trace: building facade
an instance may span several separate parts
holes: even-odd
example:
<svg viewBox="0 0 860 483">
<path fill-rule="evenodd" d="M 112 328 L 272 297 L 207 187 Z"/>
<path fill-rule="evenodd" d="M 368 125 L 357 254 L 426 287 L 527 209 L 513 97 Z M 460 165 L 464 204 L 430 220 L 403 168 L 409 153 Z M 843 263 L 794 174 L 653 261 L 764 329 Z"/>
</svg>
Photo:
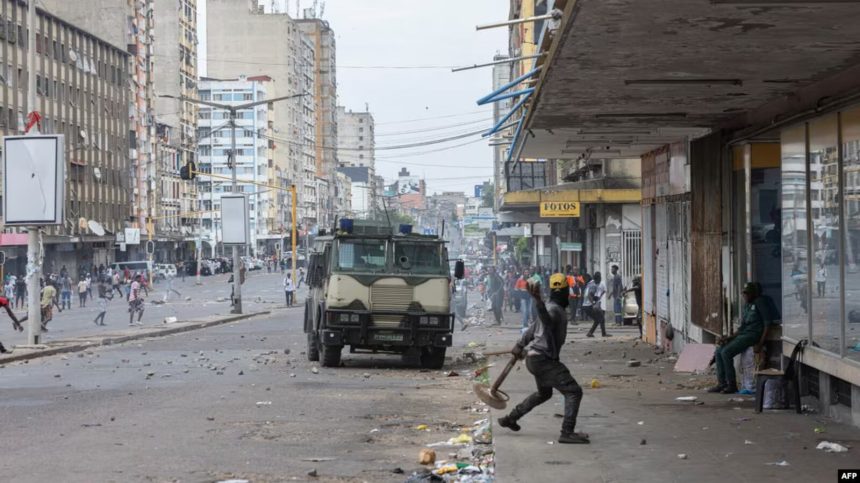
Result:
<svg viewBox="0 0 860 483">
<path fill-rule="evenodd" d="M 275 246 L 285 234 L 287 215 L 284 205 L 278 203 L 278 194 L 287 188 L 283 185 L 281 190 L 268 189 L 261 185 L 277 186 L 277 177 L 274 170 L 273 151 L 267 138 L 270 123 L 274 118 L 274 104 L 262 104 L 251 108 L 237 111 L 235 131 L 236 143 L 236 153 L 231 152 L 233 129 L 229 125 L 229 111 L 207 106 L 200 107 L 198 125 L 199 159 L 199 170 L 214 176 L 201 175 L 197 181 L 200 193 L 200 205 L 205 213 L 202 219 L 203 237 L 212 253 L 224 251 L 220 248 L 221 239 L 220 200 L 223 195 L 243 194 L 249 197 L 249 214 L 251 241 L 255 252 L 272 253 Z M 200 95 L 202 100 L 233 106 L 266 100 L 271 83 L 268 77 L 251 77 L 231 80 L 200 79 Z M 236 171 L 237 185 L 235 191 L 230 180 L 234 166 Z"/>
<path fill-rule="evenodd" d="M 317 222 L 322 226 L 329 226 L 333 223 L 334 207 L 330 202 L 334 197 L 336 170 L 338 166 L 336 149 L 338 136 L 337 119 L 336 42 L 334 32 L 326 21 L 316 18 L 306 18 L 297 21 L 297 26 L 313 47 L 313 71 L 315 75 L 313 88 L 315 143 L 314 147 L 315 173 L 316 178 L 324 180 L 327 190 L 323 192 L 318 191 L 322 185 L 318 182 L 316 193 L 318 201 Z"/>
<path fill-rule="evenodd" d="M 860 425 L 860 309 L 855 301 L 857 184 L 858 146 L 860 142 L 860 66 L 853 31 L 860 17 L 857 5 L 803 3 L 791 9 L 755 10 L 701 0 L 669 3 L 662 12 L 640 2 L 624 2 L 624 9 L 608 2 L 555 0 L 562 19 L 544 28 L 535 47 L 544 55 L 524 83 L 536 88 L 523 104 L 509 157 L 518 166 L 528 165 L 527 159 L 552 159 L 581 164 L 583 160 L 641 160 L 641 269 L 644 339 L 676 353 L 691 344 L 713 343 L 718 337 L 735 334 L 741 324 L 744 285 L 759 283 L 771 319 L 775 321 L 764 347 L 769 367 L 784 368 L 797 347 L 804 348 L 798 364 L 799 390 L 805 403 L 834 419 Z M 596 193 L 581 187 L 566 193 L 549 185 L 537 201 L 585 201 Z M 694 22 L 679 30 L 663 29 L 680 18 L 720 18 L 734 26 L 726 31 Z M 627 189 L 606 186 L 598 191 L 603 205 L 626 195 Z M 590 42 L 609 28 L 615 31 L 611 47 Z M 615 63 L 617 52 L 635 52 L 633 63 Z M 524 202 L 526 195 L 506 192 L 505 203 Z M 649 44 L 642 44 L 639 33 L 649 31 Z M 788 52 L 779 48 L 787 42 L 799 47 Z M 745 26 L 766 25 L 766 33 Z M 691 45 L 703 46 L 694 53 L 686 48 Z M 578 220 L 590 227 L 588 214 Z M 633 215 L 622 207 L 622 219 Z"/>
<path fill-rule="evenodd" d="M 351 196 L 349 204 L 350 208 L 349 212 L 354 218 L 361 219 L 368 219 L 373 217 L 376 211 L 373 202 L 374 198 L 373 193 L 373 179 L 371 175 L 369 167 L 351 167 L 347 166 L 338 168 L 338 172 L 348 178 L 350 182 L 350 187 L 349 189 Z"/>
<path fill-rule="evenodd" d="M 85 10 L 75 3 L 59 0 L 44 0 L 45 5 L 54 13 L 89 31 L 96 31 L 117 48 L 127 50 L 130 58 L 128 83 L 131 93 L 128 112 L 130 125 L 129 140 L 129 156 L 133 167 L 130 174 L 132 213 L 131 226 L 140 229 L 144 237 L 151 235 L 156 244 L 155 260 L 163 261 L 189 257 L 194 253 L 193 245 L 185 242 L 194 239 L 197 222 L 194 187 L 179 180 L 178 167 L 194 157 L 194 105 L 174 99 L 157 98 L 155 93 L 196 98 L 196 2 L 191 0 L 178 1 L 178 12 L 152 0 L 130 2 L 126 0 L 93 0 Z M 140 259 L 146 256 L 142 247 L 129 245 L 120 258 Z"/>
<path fill-rule="evenodd" d="M 114 260 L 114 234 L 124 230 L 131 214 L 129 145 L 128 138 L 130 127 L 128 112 L 131 96 L 128 88 L 129 56 L 126 51 L 42 9 L 37 9 L 36 42 L 36 109 L 42 116 L 40 132 L 65 134 L 65 156 L 69 163 L 66 184 L 66 221 L 62 226 L 46 228 L 43 240 L 45 248 L 43 269 L 46 273 L 57 272 L 64 266 L 74 275 L 90 271 L 93 265 L 105 265 Z M 4 0 L 0 2 L 0 14 L 4 20 L 0 34 L 0 96 L 3 100 L 0 115 L 0 131 L 4 135 L 22 134 L 25 129 L 27 89 L 27 7 L 23 2 Z M 23 274 L 26 263 L 26 235 L 5 230 L 0 242 L 7 254 L 7 270 Z M 104 227 L 105 233 L 96 235 L 90 228 L 90 220 Z"/>
<path fill-rule="evenodd" d="M 298 193 L 298 215 L 301 235 L 317 223 L 316 162 L 316 123 L 314 93 L 316 80 L 315 63 L 315 45 L 300 29 L 296 20 L 285 13 L 267 12 L 253 0 L 208 0 L 207 5 L 207 58 L 208 74 L 214 78 L 236 78 L 241 75 L 253 76 L 266 75 L 272 79 L 269 98 L 296 96 L 276 103 L 274 122 L 267 136 L 275 148 L 273 162 L 276 175 L 288 186 L 295 183 Z M 274 41 L 281 42 L 276 48 L 260 48 Z M 235 29 L 237 23 L 243 25 L 243 29 Z"/>
</svg>

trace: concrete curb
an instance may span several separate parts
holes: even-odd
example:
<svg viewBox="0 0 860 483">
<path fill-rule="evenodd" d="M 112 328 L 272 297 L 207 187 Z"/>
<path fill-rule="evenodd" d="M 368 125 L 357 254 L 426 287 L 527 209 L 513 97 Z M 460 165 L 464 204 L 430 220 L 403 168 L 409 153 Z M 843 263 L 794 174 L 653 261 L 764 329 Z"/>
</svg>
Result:
<svg viewBox="0 0 860 483">
<path fill-rule="evenodd" d="M 262 311 L 248 314 L 235 315 L 220 317 L 215 320 L 179 322 L 180 326 L 170 326 L 166 328 L 152 328 L 145 331 L 133 334 L 108 336 L 91 340 L 77 339 L 73 342 L 55 341 L 54 344 L 64 344 L 57 347 L 52 347 L 42 350 L 35 350 L 30 352 L 0 356 L 0 365 L 15 362 L 29 360 L 61 354 L 76 352 L 98 347 L 119 344 L 130 341 L 154 337 L 161 337 L 215 326 L 243 320 L 262 315 L 269 315 L 271 311 Z"/>
</svg>

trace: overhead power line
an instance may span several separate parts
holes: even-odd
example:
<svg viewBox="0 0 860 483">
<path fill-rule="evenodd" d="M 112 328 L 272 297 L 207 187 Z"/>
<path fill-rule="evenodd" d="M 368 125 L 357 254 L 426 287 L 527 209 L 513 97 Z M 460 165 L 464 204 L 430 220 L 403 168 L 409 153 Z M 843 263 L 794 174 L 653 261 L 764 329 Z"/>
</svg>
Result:
<svg viewBox="0 0 860 483">
<path fill-rule="evenodd" d="M 487 131 L 482 129 L 453 136 L 413 143 L 396 145 L 378 146 L 372 148 L 373 151 L 380 151 L 406 149 L 443 143 L 481 134 Z M 260 135 L 261 137 L 282 143 L 290 144 L 295 146 L 345 151 L 366 152 L 370 152 L 371 149 L 350 148 L 303 143 L 293 141 L 269 135 Z"/>
<path fill-rule="evenodd" d="M 485 142 L 485 139 L 481 138 L 472 140 L 450 146 L 428 150 L 412 152 L 402 153 L 392 156 L 375 156 L 375 160 L 380 161 L 399 159 L 410 157 L 415 157 L 445 151 L 451 150 L 470 145 Z"/>
<path fill-rule="evenodd" d="M 451 69 L 457 67 L 449 65 L 337 65 L 336 68 L 341 69 L 367 69 L 372 70 L 377 69 L 403 70 L 444 69 Z M 217 62 L 256 65 L 285 66 L 291 66 L 296 65 L 293 63 L 284 63 L 258 62 L 240 59 L 229 59 L 207 58 L 207 62 Z"/>
<path fill-rule="evenodd" d="M 439 126 L 430 128 L 418 129 L 394 132 L 380 132 L 374 133 L 376 137 L 394 136 L 408 134 L 412 134 L 444 130 L 456 127 L 458 127 L 477 124 L 493 120 L 491 116 L 490 118 L 484 118 L 476 120 L 459 123 L 451 124 L 444 126 Z"/>
<path fill-rule="evenodd" d="M 483 110 L 478 110 L 461 113 L 436 116 L 401 120 L 380 122 L 375 122 L 376 126 L 384 125 L 413 123 L 422 122 L 430 120 L 443 119 L 458 117 L 466 117 L 473 116 L 477 114 L 482 114 L 487 115 L 492 113 L 492 109 L 481 109 Z"/>
</svg>

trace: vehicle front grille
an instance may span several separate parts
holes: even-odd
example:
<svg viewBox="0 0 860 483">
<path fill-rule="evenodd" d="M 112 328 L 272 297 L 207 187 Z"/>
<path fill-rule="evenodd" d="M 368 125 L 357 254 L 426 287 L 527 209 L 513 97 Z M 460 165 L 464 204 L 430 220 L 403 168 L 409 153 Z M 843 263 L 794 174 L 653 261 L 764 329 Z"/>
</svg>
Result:
<svg viewBox="0 0 860 483">
<path fill-rule="evenodd" d="M 413 287 L 404 285 L 373 285 L 371 288 L 371 311 L 399 311 L 403 312 L 407 311 L 413 300 Z M 401 315 L 373 315 L 373 325 L 385 327 L 398 327 L 403 316 Z"/>
</svg>

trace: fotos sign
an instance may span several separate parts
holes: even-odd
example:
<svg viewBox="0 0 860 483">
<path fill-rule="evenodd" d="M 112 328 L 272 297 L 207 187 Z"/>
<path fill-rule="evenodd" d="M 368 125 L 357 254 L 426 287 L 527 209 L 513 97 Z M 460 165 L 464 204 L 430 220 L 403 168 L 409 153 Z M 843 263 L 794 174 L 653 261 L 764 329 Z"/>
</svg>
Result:
<svg viewBox="0 0 860 483">
<path fill-rule="evenodd" d="M 580 202 L 565 202 L 543 201 L 540 204 L 540 218 L 569 217 L 580 217 Z"/>
</svg>

